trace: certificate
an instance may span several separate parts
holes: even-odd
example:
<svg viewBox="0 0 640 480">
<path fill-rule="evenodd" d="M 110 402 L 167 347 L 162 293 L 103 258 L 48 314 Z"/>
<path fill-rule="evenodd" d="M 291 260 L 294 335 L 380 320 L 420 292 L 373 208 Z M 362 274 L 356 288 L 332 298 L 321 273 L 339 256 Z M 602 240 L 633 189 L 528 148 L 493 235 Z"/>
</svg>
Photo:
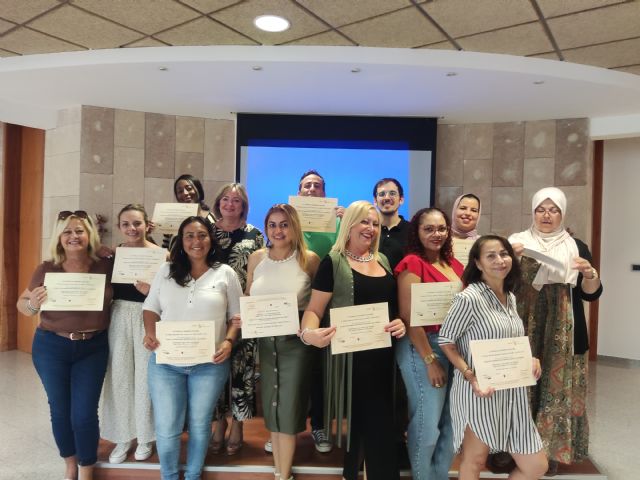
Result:
<svg viewBox="0 0 640 480">
<path fill-rule="evenodd" d="M 442 324 L 452 303 L 454 295 L 462 290 L 462 283 L 458 281 L 456 282 L 445 282 L 415 283 L 411 284 L 411 304 L 410 323 L 411 327 L 422 326 L 438 325 Z"/>
<path fill-rule="evenodd" d="M 44 282 L 47 292 L 47 298 L 46 302 L 42 304 L 41 311 L 102 311 L 104 302 L 105 278 L 105 274 L 75 273 L 55 273 L 49 272 L 45 274 Z"/>
<path fill-rule="evenodd" d="M 112 276 L 112 283 L 120 283 L 135 284 L 136 281 L 142 281 L 150 284 L 160 267 L 166 260 L 167 250 L 160 248 L 117 247 L 116 252 Z"/>
<path fill-rule="evenodd" d="M 381 303 L 335 308 L 330 309 L 330 325 L 336 327 L 336 332 L 331 341 L 331 351 L 332 355 L 381 348 L 391 347 L 391 334 L 384 331 L 384 327 L 389 323 L 388 303 Z"/>
<path fill-rule="evenodd" d="M 528 336 L 501 339 L 479 340 L 471 340 L 469 344 L 475 372 L 480 388 L 484 390 L 490 386 L 497 390 L 535 385 L 536 381 L 532 371 L 532 355 Z"/>
<path fill-rule="evenodd" d="M 161 234 L 168 234 L 175 235 L 178 231 L 180 225 L 188 216 L 198 216 L 199 204 L 183 203 L 156 203 L 152 219 L 155 225 L 155 231 Z"/>
<path fill-rule="evenodd" d="M 469 252 L 471 248 L 475 241 L 470 239 L 461 239 L 453 238 L 452 241 L 453 254 L 456 259 L 466 267 L 468 263 L 469 257 Z"/>
<path fill-rule="evenodd" d="M 190 365 L 212 362 L 216 346 L 215 332 L 216 322 L 212 321 L 170 321 L 162 320 L 156 323 L 156 336 L 160 344 L 156 351 L 156 364 Z"/>
<path fill-rule="evenodd" d="M 296 294 L 291 293 L 286 294 L 260 295 L 240 298 L 240 305 L 242 324 L 242 338 L 255 338 L 271 336 L 294 335 L 299 331 L 299 315 Z"/>
<path fill-rule="evenodd" d="M 528 248 L 524 248 L 522 255 L 532 258 L 536 260 L 541 263 L 543 263 L 552 267 L 556 270 L 563 272 L 565 268 L 562 263 L 562 262 L 542 253 Z"/>
<path fill-rule="evenodd" d="M 289 204 L 295 208 L 300 218 L 301 226 L 302 230 L 306 232 L 321 232 L 336 233 L 336 215 L 337 199 L 333 198 L 302 196 L 289 196 Z"/>
</svg>

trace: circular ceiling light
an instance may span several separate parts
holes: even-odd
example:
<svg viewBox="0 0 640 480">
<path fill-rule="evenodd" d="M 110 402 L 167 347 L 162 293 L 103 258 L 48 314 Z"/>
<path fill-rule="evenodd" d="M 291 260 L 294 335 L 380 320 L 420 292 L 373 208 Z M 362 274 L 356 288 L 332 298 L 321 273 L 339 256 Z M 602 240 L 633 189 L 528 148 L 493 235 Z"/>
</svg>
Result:
<svg viewBox="0 0 640 480">
<path fill-rule="evenodd" d="M 254 25 L 258 28 L 264 31 L 271 32 L 281 32 L 287 30 L 290 26 L 290 22 L 286 19 L 282 17 L 273 15 L 262 15 L 254 18 Z"/>
</svg>

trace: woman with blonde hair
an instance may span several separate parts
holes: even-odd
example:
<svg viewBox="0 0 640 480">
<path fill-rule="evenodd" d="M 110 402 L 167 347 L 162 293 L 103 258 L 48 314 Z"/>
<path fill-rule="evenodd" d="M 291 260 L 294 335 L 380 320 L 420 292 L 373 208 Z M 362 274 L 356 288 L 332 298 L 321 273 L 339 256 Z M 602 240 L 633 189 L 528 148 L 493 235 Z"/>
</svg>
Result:
<svg viewBox="0 0 640 480">
<path fill-rule="evenodd" d="M 271 435 L 276 478 L 293 479 L 291 469 L 295 450 L 296 434 L 305 431 L 309 398 L 311 358 L 312 351 L 298 340 L 296 335 L 258 338 L 258 343 L 261 362 L 262 402 L 265 424 Z M 297 211 L 289 204 L 277 204 L 270 208 L 265 217 L 265 231 L 267 235 L 267 247 L 252 253 L 249 258 L 247 288 L 247 295 L 265 295 L 285 293 L 293 293 L 297 295 L 298 310 L 302 313 L 308 304 L 311 293 L 311 283 L 320 262 L 318 255 L 306 248 Z"/>
<path fill-rule="evenodd" d="M 112 294 L 110 281 L 112 265 L 110 260 L 97 257 L 100 241 L 96 226 L 88 214 L 83 210 L 59 212 L 54 226 L 49 249 L 51 258 L 37 267 L 28 286 L 19 297 L 17 308 L 23 315 L 32 316 L 40 313 L 40 322 L 34 336 L 32 349 L 34 365 L 46 391 L 49 404 L 54 437 L 61 456 L 66 462 L 65 480 L 89 480 L 93 478 L 93 469 L 96 462 L 99 437 L 98 404 L 107 365 L 109 351 L 107 331 Z M 47 273 L 87 273 L 103 275 L 106 279 L 101 311 L 39 311 L 48 298 L 44 281 Z"/>
<path fill-rule="evenodd" d="M 347 420 L 347 442 L 344 460 L 343 477 L 347 480 L 356 480 L 363 460 L 369 480 L 391 480 L 399 478 L 399 473 L 394 434 L 396 430 L 393 424 L 393 395 L 394 347 L 334 355 L 326 348 L 325 403 L 325 425 L 330 432 L 331 420 L 336 419 L 338 432 L 337 444 L 341 445 L 343 418 Z M 336 327 L 329 327 L 329 309 L 333 308 L 387 302 L 391 321 L 383 329 L 395 339 L 401 338 L 406 332 L 403 322 L 397 315 L 396 283 L 386 257 L 378 252 L 380 229 L 380 214 L 370 202 L 356 201 L 346 209 L 338 237 L 330 253 L 323 259 L 313 282 L 311 299 L 303 317 L 300 341 L 322 349 L 329 345 L 336 331 Z"/>
<path fill-rule="evenodd" d="M 218 259 L 223 263 L 227 264 L 235 271 L 243 290 L 246 290 L 247 266 L 250 254 L 264 246 L 264 237 L 258 229 L 246 222 L 249 210 L 249 200 L 246 190 L 242 184 L 233 182 L 223 185 L 219 190 L 212 209 L 216 219 L 213 228 L 214 235 L 218 248 Z M 212 453 L 218 453 L 223 449 L 226 429 L 228 425 L 226 417 L 230 409 L 232 420 L 226 450 L 227 455 L 235 455 L 243 447 L 243 421 L 253 417 L 256 413 L 255 383 L 257 342 L 253 339 L 240 339 L 234 346 L 231 361 L 230 385 L 223 393 L 218 404 L 215 428 L 211 443 Z"/>
</svg>

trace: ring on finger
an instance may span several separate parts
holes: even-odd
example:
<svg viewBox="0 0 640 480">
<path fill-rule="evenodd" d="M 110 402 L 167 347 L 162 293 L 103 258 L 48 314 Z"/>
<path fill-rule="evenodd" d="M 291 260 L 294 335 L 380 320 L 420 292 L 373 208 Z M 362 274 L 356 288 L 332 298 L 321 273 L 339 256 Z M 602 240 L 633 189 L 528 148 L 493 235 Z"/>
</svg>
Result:
<svg viewBox="0 0 640 480">
<path fill-rule="evenodd" d="M 442 386 L 441 384 L 437 383 L 433 386 L 435 386 L 435 388 L 441 388 Z"/>
</svg>

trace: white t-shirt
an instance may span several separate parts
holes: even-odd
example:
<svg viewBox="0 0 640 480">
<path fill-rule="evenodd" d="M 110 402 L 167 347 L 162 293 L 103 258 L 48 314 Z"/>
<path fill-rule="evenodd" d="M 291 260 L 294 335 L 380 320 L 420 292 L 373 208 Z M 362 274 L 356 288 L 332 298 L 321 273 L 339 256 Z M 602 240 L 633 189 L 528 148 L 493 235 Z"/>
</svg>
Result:
<svg viewBox="0 0 640 480">
<path fill-rule="evenodd" d="M 143 305 L 143 310 L 148 310 L 160 315 L 160 320 L 181 321 L 216 321 L 216 336 L 219 347 L 226 335 L 228 318 L 240 314 L 239 299 L 243 294 L 238 278 L 232 268 L 225 264 L 213 269 L 211 268 L 196 280 L 192 280 L 184 287 L 177 284 L 174 279 L 168 278 L 170 264 L 166 263 L 159 270 L 151 285 L 149 293 Z"/>
</svg>

